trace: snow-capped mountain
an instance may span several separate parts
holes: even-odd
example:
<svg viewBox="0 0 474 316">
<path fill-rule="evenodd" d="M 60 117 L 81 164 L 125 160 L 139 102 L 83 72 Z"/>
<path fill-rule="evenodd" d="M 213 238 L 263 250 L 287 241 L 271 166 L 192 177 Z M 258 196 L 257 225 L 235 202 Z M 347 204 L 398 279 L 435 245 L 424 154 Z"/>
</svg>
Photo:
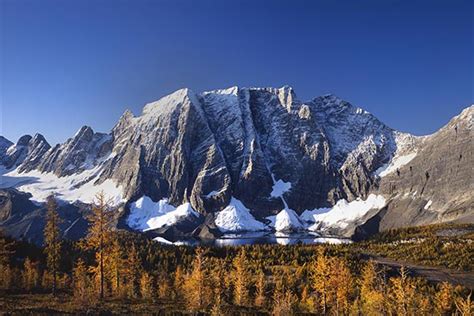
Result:
<svg viewBox="0 0 474 316">
<path fill-rule="evenodd" d="M 446 150 L 449 156 L 453 149 L 436 146 L 456 129 L 456 141 L 464 141 L 460 162 L 468 176 L 472 176 L 472 105 L 436 134 L 426 137 L 418 137 L 391 129 L 371 114 L 333 95 L 321 96 L 307 102 L 300 101 L 291 87 L 278 88 L 232 88 L 196 94 L 188 89 L 182 89 L 145 106 L 141 115 L 135 116 L 129 111 L 125 112 L 109 134 L 97 133 L 86 125 L 64 143 L 51 147 L 41 135 L 24 136 L 15 144 L 0 137 L 0 157 L 3 168 L 1 187 L 12 187 L 32 194 L 31 198 L 40 208 L 47 195 L 53 192 L 66 203 L 91 203 L 95 193 L 103 189 L 118 209 L 119 225 L 133 229 L 165 231 L 169 228 L 184 227 L 187 232 L 209 236 L 216 233 L 263 230 L 291 231 L 306 229 L 335 229 L 335 233 L 352 234 L 371 231 L 373 217 L 397 209 L 400 194 L 413 194 L 406 187 L 409 182 L 412 188 L 418 185 L 414 178 L 405 182 L 406 169 L 425 177 L 426 163 L 439 164 L 431 158 L 438 150 Z M 466 181 L 455 191 L 468 197 L 459 216 L 472 214 L 472 194 L 467 193 L 469 186 Z M 428 211 L 435 207 L 451 212 L 435 196 L 436 180 L 422 188 L 434 192 Z M 445 177 L 446 181 L 455 176 L 452 169 L 432 172 L 432 177 Z M 7 226 L 15 221 L 11 216 L 0 225 Z M 380 220 L 376 229 L 383 229 L 384 225 Z M 436 153 L 438 160 L 445 158 L 442 153 Z M 443 220 L 443 214 L 438 214 L 437 220 Z M 411 212 L 405 222 L 414 216 Z"/>
</svg>

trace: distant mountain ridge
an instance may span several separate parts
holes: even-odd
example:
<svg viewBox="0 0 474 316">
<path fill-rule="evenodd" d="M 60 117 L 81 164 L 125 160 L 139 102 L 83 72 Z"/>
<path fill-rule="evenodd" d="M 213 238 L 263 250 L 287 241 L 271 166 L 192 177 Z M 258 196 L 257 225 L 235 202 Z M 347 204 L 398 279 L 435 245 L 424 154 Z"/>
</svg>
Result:
<svg viewBox="0 0 474 316">
<path fill-rule="evenodd" d="M 211 236 L 226 230 L 218 225 L 246 230 L 244 224 L 227 225 L 224 219 L 238 222 L 240 217 L 245 218 L 251 227 L 260 227 L 252 218 L 272 229 L 282 227 L 299 229 L 311 224 L 314 229 L 348 235 L 366 235 L 385 228 L 459 219 L 471 220 L 474 202 L 472 193 L 473 161 L 472 125 L 474 106 L 470 106 L 438 132 L 430 136 L 418 137 L 391 129 L 371 114 L 333 95 L 325 95 L 306 102 L 300 101 L 290 86 L 279 88 L 242 88 L 236 87 L 197 94 L 188 89 L 182 89 L 145 106 L 140 116 L 135 116 L 129 111 L 125 112 L 109 134 L 97 133 L 86 125 L 64 143 L 51 147 L 41 135 L 24 136 L 15 144 L 0 137 L 0 158 L 3 166 L 2 187 L 14 187 L 33 194 L 32 200 L 42 202 L 48 188 L 66 202 L 90 203 L 95 192 L 104 189 L 118 207 L 118 226 L 131 227 L 129 218 L 143 218 L 132 212 L 145 212 L 141 203 L 139 207 L 134 203 L 146 196 L 153 204 L 159 202 L 176 207 L 189 203 L 189 210 L 170 221 L 163 208 L 157 206 L 146 221 L 166 215 L 169 222 L 148 228 L 164 234 L 170 232 Z M 329 212 L 340 201 L 366 200 L 371 193 L 380 196 L 375 206 L 347 225 L 341 225 L 340 217 L 319 215 L 325 208 Z M 283 217 L 289 224 L 284 226 L 271 221 Z M 431 202 L 429 207 L 419 207 L 428 197 Z M 307 223 L 296 218 L 306 212 Z M 7 226 L 14 221 L 8 219 L 0 225 Z M 412 195 L 419 188 L 423 195 Z M 431 180 L 423 182 L 427 172 Z M 329 218 L 340 220 L 333 224 Z M 411 201 L 405 199 L 411 194 Z"/>
</svg>

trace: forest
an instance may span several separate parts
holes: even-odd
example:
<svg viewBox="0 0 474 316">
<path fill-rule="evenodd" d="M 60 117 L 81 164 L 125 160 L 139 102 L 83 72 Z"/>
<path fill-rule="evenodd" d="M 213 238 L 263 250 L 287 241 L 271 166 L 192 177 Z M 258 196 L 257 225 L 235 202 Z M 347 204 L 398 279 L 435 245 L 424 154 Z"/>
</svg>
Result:
<svg viewBox="0 0 474 316">
<path fill-rule="evenodd" d="M 2 235 L 0 239 L 0 310 L 8 314 L 51 313 L 213 315 L 471 315 L 474 311 L 471 292 L 468 288 L 446 282 L 432 282 L 412 274 L 409 268 L 390 269 L 370 259 L 372 254 L 410 262 L 472 272 L 474 261 L 474 225 L 436 225 L 387 231 L 365 241 L 349 244 L 291 245 L 260 245 L 216 247 L 199 247 L 164 245 L 133 232 L 114 229 L 112 211 L 103 195 L 98 195 L 97 201 L 88 214 L 89 229 L 85 238 L 78 241 L 62 240 L 59 226 L 61 219 L 56 212 L 57 205 L 53 196 L 48 199 L 47 222 L 44 231 L 45 242 L 42 248 L 23 241 L 16 241 Z"/>
</svg>

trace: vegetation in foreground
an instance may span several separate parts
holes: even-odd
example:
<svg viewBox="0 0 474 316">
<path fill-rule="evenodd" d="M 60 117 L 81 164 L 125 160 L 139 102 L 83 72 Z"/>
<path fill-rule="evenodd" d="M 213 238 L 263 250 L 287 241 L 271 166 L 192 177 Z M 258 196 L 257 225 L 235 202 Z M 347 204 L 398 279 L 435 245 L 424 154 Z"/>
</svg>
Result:
<svg viewBox="0 0 474 316">
<path fill-rule="evenodd" d="M 48 200 L 48 222 L 45 229 L 45 245 L 41 249 L 25 242 L 16 242 L 4 237 L 0 238 L 0 310 L 14 314 L 37 313 L 113 313 L 117 314 L 142 313 L 192 314 L 198 312 L 214 315 L 289 315 L 296 314 L 359 315 L 472 315 L 474 307 L 468 290 L 448 283 L 431 284 L 424 279 L 412 277 L 405 267 L 395 273 L 365 259 L 363 252 L 468 270 L 472 270 L 472 226 L 441 226 L 391 231 L 377 236 L 369 241 L 348 245 L 257 245 L 237 247 L 210 248 L 162 245 L 137 234 L 113 230 L 111 214 L 103 195 L 99 195 L 89 217 L 90 225 L 87 237 L 79 242 L 62 241 L 56 225 L 61 221 L 56 215 L 54 199 Z M 450 254 L 444 249 L 453 243 L 457 243 Z M 430 242 L 431 238 L 441 238 L 434 245 Z"/>
</svg>

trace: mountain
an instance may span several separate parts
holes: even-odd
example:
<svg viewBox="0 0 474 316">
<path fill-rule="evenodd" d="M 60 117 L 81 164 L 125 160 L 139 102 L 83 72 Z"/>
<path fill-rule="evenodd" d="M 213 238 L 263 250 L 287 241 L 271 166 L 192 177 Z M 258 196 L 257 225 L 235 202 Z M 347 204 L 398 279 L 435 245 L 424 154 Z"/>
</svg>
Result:
<svg viewBox="0 0 474 316">
<path fill-rule="evenodd" d="M 204 237 L 214 237 L 222 233 L 241 231 L 270 230 L 284 231 L 309 230 L 362 237 L 387 228 L 452 220 L 473 221 L 473 154 L 472 131 L 474 106 L 470 106 L 439 131 L 431 136 L 418 137 L 393 130 L 371 114 L 333 95 L 325 95 L 306 102 L 300 101 L 290 86 L 279 88 L 242 88 L 236 87 L 197 94 L 188 89 L 182 89 L 145 106 L 141 115 L 135 116 L 129 111 L 125 112 L 109 134 L 97 133 L 85 126 L 63 144 L 51 147 L 41 135 L 24 136 L 14 145 L 4 138 L 0 138 L 0 158 L 3 166 L 2 187 L 9 188 L 9 195 L 32 193 L 30 200 L 41 210 L 46 196 L 54 192 L 60 200 L 69 205 L 91 203 L 96 193 L 103 189 L 117 209 L 118 226 L 168 236 L 195 234 Z M 0 224 L 8 228 L 25 218 L 12 216 L 11 209 Z"/>
</svg>

